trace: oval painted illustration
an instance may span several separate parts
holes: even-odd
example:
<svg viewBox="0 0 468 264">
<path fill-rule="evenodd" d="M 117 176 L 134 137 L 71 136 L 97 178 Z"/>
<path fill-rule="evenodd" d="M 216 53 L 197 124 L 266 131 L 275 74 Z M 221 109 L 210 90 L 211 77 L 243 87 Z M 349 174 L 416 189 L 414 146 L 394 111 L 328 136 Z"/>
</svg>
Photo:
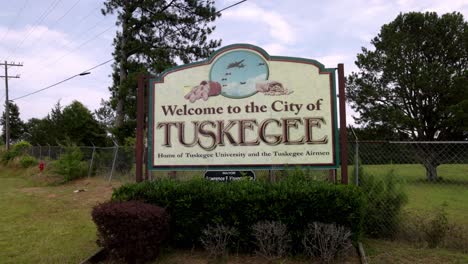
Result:
<svg viewBox="0 0 468 264">
<path fill-rule="evenodd" d="M 259 82 L 268 80 L 269 71 L 267 63 L 259 54 L 245 50 L 238 50 L 221 55 L 219 59 L 215 61 L 210 70 L 210 81 L 221 83 L 221 95 L 225 96 L 225 97 L 237 99 L 249 97 L 257 93 L 256 87 L 256 83 Z"/>
</svg>

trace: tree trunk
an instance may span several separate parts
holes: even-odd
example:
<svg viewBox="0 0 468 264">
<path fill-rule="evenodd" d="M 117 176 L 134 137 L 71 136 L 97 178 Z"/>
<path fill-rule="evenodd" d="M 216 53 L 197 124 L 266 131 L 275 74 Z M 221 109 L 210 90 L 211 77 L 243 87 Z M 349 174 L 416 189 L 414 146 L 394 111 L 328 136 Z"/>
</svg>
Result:
<svg viewBox="0 0 468 264">
<path fill-rule="evenodd" d="M 437 168 L 441 163 L 441 151 L 438 145 L 431 143 L 422 143 L 418 144 L 413 144 L 413 147 L 415 147 L 415 153 L 417 160 L 419 160 L 426 169 L 426 180 L 432 182 L 438 181 L 439 179 L 437 172 Z"/>
<path fill-rule="evenodd" d="M 127 78 L 127 68 L 126 70 L 127 64 L 126 41 L 126 37 L 128 29 L 127 20 L 125 17 L 122 21 L 122 34 L 120 46 L 121 59 L 120 60 L 120 79 L 119 88 L 117 94 L 118 100 L 116 110 L 115 127 L 120 129 L 123 125 L 124 121 L 124 106 L 125 102 L 126 94 L 124 94 L 125 89 L 122 88 L 123 84 Z"/>
<path fill-rule="evenodd" d="M 435 162 L 429 161 L 425 161 L 424 164 L 426 171 L 426 177 L 428 181 L 434 182 L 438 180 L 437 169 L 438 164 Z"/>
<path fill-rule="evenodd" d="M 119 97 L 116 109 L 116 113 L 115 126 L 117 128 L 119 128 L 123 126 L 124 118 L 124 110 L 123 112 L 124 99 L 120 98 Z"/>
</svg>

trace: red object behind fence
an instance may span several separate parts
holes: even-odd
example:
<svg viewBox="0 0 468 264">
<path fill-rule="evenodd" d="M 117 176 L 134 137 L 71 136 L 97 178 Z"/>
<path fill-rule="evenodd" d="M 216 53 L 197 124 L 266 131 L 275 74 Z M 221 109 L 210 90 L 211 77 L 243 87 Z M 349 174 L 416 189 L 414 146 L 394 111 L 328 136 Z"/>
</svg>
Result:
<svg viewBox="0 0 468 264">
<path fill-rule="evenodd" d="M 45 166 L 43 162 L 40 162 L 39 164 L 39 168 L 40 172 L 43 172 L 44 168 L 44 166 Z"/>
</svg>

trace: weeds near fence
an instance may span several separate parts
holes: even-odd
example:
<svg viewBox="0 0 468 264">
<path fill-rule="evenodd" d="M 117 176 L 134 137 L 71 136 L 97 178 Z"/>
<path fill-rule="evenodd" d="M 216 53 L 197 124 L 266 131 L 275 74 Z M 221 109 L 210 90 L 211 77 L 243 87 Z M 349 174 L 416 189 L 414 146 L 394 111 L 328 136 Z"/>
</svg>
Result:
<svg viewBox="0 0 468 264">
<path fill-rule="evenodd" d="M 449 227 L 448 219 L 447 218 L 447 214 L 443 206 L 438 208 L 433 218 L 430 219 L 422 225 L 423 227 L 424 237 L 427 243 L 429 248 L 434 248 L 440 245 L 443 241 L 448 231 Z"/>
<path fill-rule="evenodd" d="M 365 173 L 363 166 L 359 167 L 359 185 L 363 191 L 367 199 L 367 203 L 364 220 L 364 227 L 365 233 L 373 237 L 383 237 L 390 238 L 396 234 L 401 221 L 401 213 L 403 205 L 408 202 L 408 198 L 401 181 L 397 179 L 392 171 L 391 171 L 383 177 L 378 177 Z"/>
<path fill-rule="evenodd" d="M 404 211 L 404 220 L 401 225 L 398 235 L 398 239 L 410 242 L 420 247 L 425 247 L 432 248 L 441 247 L 459 251 L 464 253 L 468 253 L 468 228 L 465 226 L 451 222 L 447 215 L 445 203 L 429 212 L 420 213 Z"/>
<path fill-rule="evenodd" d="M 26 155 L 27 151 L 31 146 L 30 142 L 25 141 L 21 141 L 16 144 L 12 146 L 10 150 L 3 152 L 1 156 L 1 161 L 5 164 L 9 162 L 14 160 L 16 158 L 21 156 Z"/>
<path fill-rule="evenodd" d="M 22 168 L 28 168 L 34 166 L 38 164 L 38 160 L 35 158 L 31 156 L 26 154 L 20 158 L 19 162 Z"/>
<path fill-rule="evenodd" d="M 82 161 L 83 155 L 80 149 L 76 146 L 71 145 L 65 148 L 65 152 L 61 155 L 58 160 L 53 163 L 53 167 L 55 172 L 63 177 L 64 182 L 66 182 L 82 177 L 86 176 L 87 172 L 87 162 Z"/>
</svg>

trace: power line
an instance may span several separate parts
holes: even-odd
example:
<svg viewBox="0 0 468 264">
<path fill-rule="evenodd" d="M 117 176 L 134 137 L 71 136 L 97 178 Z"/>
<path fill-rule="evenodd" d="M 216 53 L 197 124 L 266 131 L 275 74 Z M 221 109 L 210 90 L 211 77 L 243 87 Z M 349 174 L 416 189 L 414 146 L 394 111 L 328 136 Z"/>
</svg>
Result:
<svg viewBox="0 0 468 264">
<path fill-rule="evenodd" d="M 20 19 L 18 19 L 22 13 L 29 1 L 30 0 L 26 0 L 23 5 L 17 13 L 15 17 L 12 21 L 8 27 L 7 31 L 4 33 L 0 41 L 1 43 L 9 33 L 11 28 L 15 25 L 16 25 L 16 22 Z"/>
<path fill-rule="evenodd" d="M 110 62 L 116 60 L 113 58 L 110 59 L 105 61 L 86 70 L 85 70 L 78 74 L 76 74 L 56 83 L 27 94 L 11 99 L 11 101 L 15 101 L 35 94 L 54 87 L 60 84 L 79 76 L 86 74 L 92 70 L 93 70 L 102 66 Z M 218 11 L 217 13 L 220 13 L 239 4 L 248 1 L 246 0 L 242 0 Z M 130 50 L 132 51 L 136 50 L 141 47 L 135 47 L 137 48 Z"/>
<path fill-rule="evenodd" d="M 53 0 L 53 1 L 45 11 L 36 21 L 32 27 L 28 32 L 25 37 L 21 40 L 19 44 L 17 44 L 14 48 L 10 50 L 12 54 L 15 54 L 17 50 L 32 33 L 37 29 L 37 25 L 43 22 L 46 17 L 50 15 L 50 14 L 57 6 L 62 0 Z M 7 57 L 7 59 L 11 57 L 13 55 L 11 55 Z"/>
<path fill-rule="evenodd" d="M 92 26 L 83 30 L 82 30 L 77 33 L 74 34 L 76 35 L 80 35 L 80 36 L 86 33 L 86 32 L 90 32 L 91 30 L 95 28 L 107 18 L 104 17 Z M 76 23 L 75 24 L 75 28 L 92 15 L 96 10 L 96 8 L 93 8 L 90 12 L 79 21 Z M 63 48 L 70 48 L 68 44 L 66 43 L 64 43 L 57 48 L 57 50 L 61 50 Z M 45 63 L 49 62 L 53 62 L 52 61 L 51 59 L 47 60 L 48 59 L 44 56 L 40 58 L 46 60 Z M 67 32 L 70 33 L 70 31 Z"/>
<path fill-rule="evenodd" d="M 242 3 L 247 1 L 248 0 L 244 0 L 237 2 L 220 10 L 216 12 L 219 13 L 220 13 L 228 9 L 238 5 Z"/>
<path fill-rule="evenodd" d="M 45 67 L 49 66 L 56 63 L 65 57 L 74 52 L 82 47 L 95 39 L 106 32 L 113 28 L 116 25 L 111 25 L 111 26 L 107 28 L 101 32 L 89 39 L 83 42 L 65 54 L 53 61 L 45 65 Z"/>
<path fill-rule="evenodd" d="M 53 22 L 51 27 L 50 27 L 47 29 L 51 29 L 57 26 L 61 20 L 73 10 L 81 0 L 77 0 L 64 14 Z M 34 42 L 30 47 L 30 49 L 31 49 L 36 46 L 40 41 L 42 38 L 42 37 L 46 31 L 44 29 L 36 38 Z"/>
<path fill-rule="evenodd" d="M 99 36 L 103 34 L 112 28 L 115 25 L 112 25 L 100 33 L 96 35 L 90 39 L 87 40 L 71 50 L 69 52 L 50 63 L 46 64 L 46 66 L 49 66 L 56 63 L 65 57 L 79 49 L 83 46 L 85 45 Z M 220 13 L 224 11 L 240 4 L 247 1 L 248 0 L 242 0 L 226 7 L 216 12 L 216 13 Z M 104 19 L 94 25 L 94 26 L 87 30 L 88 31 L 91 29 L 95 27 L 103 21 Z M 78 0 L 79 3 L 80 0 Z"/>
<path fill-rule="evenodd" d="M 97 22 L 98 23 L 92 24 L 94 25 L 90 27 L 80 31 L 77 33 L 75 34 L 78 35 L 82 35 L 86 32 L 91 32 L 89 31 L 95 28 L 100 24 L 107 18 L 105 17 L 104 17 Z M 67 47 L 65 48 L 69 48 L 70 47 L 66 44 L 61 45 L 58 49 L 61 49 Z"/>
<path fill-rule="evenodd" d="M 57 25 L 55 24 L 57 23 L 61 20 L 73 10 L 81 0 L 77 0 L 64 14 L 53 23 L 53 24 Z"/>
<path fill-rule="evenodd" d="M 78 74 L 76 74 L 67 78 L 63 80 L 48 86 L 30 93 L 26 94 L 22 96 L 11 99 L 11 101 L 15 101 L 34 94 L 38 93 L 56 86 L 67 81 L 79 76 L 83 76 L 84 75 L 89 74 L 90 71 L 102 66 L 114 60 L 115 59 L 112 59 L 108 60 L 81 72 Z"/>
</svg>

